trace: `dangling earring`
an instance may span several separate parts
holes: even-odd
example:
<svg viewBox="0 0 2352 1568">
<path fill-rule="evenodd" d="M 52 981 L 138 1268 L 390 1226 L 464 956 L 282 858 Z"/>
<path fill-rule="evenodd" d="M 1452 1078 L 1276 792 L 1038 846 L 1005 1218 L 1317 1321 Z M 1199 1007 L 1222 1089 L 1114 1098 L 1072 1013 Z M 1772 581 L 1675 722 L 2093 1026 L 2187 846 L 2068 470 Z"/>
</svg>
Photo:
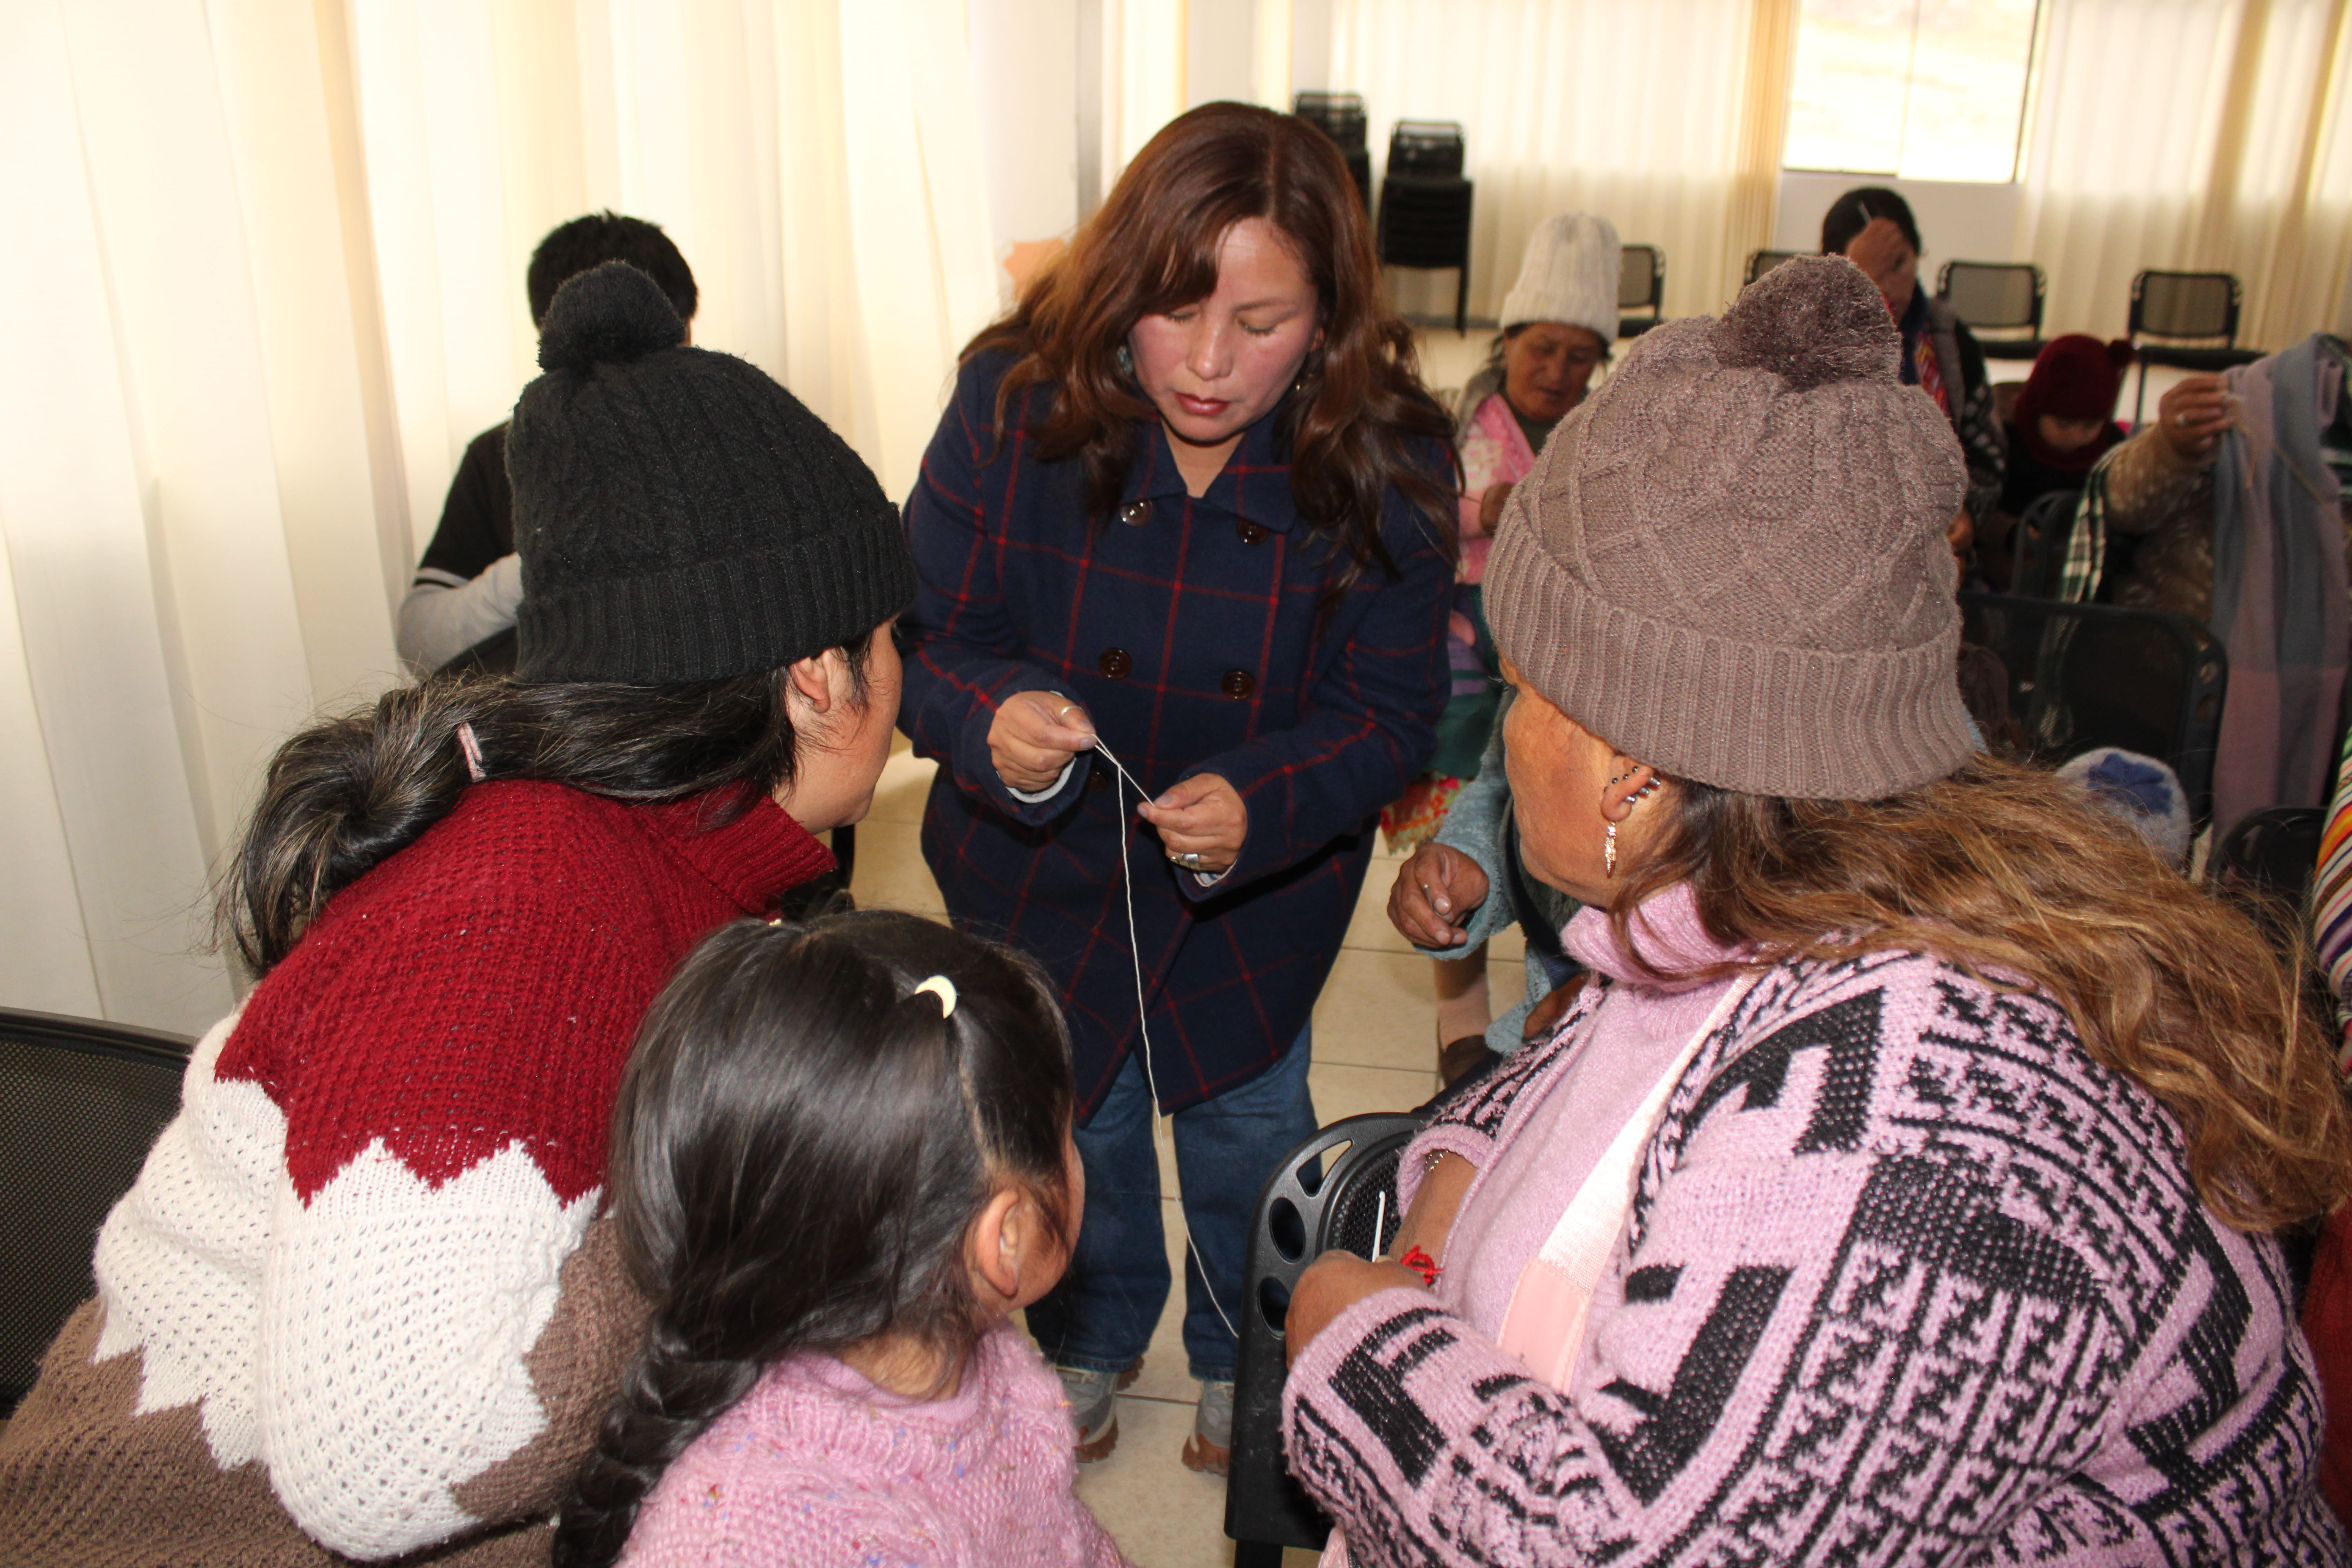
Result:
<svg viewBox="0 0 2352 1568">
<path fill-rule="evenodd" d="M 1617 857 L 1616 835 L 1618 826 L 1613 821 L 1606 824 L 1604 842 L 1604 860 L 1606 875 L 1613 878 Z"/>
<path fill-rule="evenodd" d="M 1134 376 L 1135 371 L 1131 351 L 1129 344 L 1123 342 L 1118 347 L 1115 353 L 1115 365 L 1121 374 L 1130 378 Z"/>
</svg>

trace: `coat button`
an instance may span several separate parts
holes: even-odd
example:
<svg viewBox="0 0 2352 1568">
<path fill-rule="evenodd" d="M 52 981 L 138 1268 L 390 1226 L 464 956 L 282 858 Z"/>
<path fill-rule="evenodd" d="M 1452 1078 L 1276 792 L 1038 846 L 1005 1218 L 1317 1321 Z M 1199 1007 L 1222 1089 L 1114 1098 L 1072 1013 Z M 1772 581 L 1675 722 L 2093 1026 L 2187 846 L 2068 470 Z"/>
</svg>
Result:
<svg viewBox="0 0 2352 1568">
<path fill-rule="evenodd" d="M 1247 545 L 1255 545 L 1265 542 L 1269 531 L 1263 525 L 1253 521 L 1240 521 L 1237 524 L 1237 533 L 1242 542 Z"/>
<path fill-rule="evenodd" d="M 1097 668 L 1103 675 L 1113 679 L 1124 679 L 1132 669 L 1132 658 L 1126 649 L 1116 647 L 1104 649 L 1098 658 Z"/>
<path fill-rule="evenodd" d="M 1152 511 L 1150 501 L 1139 500 L 1121 508 L 1118 514 L 1121 521 L 1129 526 L 1142 526 L 1150 521 Z"/>
<path fill-rule="evenodd" d="M 1111 781 L 1109 773 L 1105 769 L 1094 768 L 1088 772 L 1086 786 L 1089 791 L 1098 792 L 1109 789 Z"/>
<path fill-rule="evenodd" d="M 1229 697 L 1238 700 L 1250 698 L 1255 691 L 1255 679 L 1247 671 L 1234 669 L 1225 673 L 1221 683 L 1222 689 Z"/>
</svg>

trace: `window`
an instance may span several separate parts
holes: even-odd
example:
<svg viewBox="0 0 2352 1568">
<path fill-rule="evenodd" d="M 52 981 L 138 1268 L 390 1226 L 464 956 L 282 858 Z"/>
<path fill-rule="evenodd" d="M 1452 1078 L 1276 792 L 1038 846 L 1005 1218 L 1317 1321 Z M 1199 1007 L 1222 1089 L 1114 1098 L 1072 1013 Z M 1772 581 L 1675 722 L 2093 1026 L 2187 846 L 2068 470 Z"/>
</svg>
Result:
<svg viewBox="0 0 2352 1568">
<path fill-rule="evenodd" d="M 2037 8 L 2035 0 L 1802 0 L 1783 160 L 1786 167 L 1931 180 L 2006 182 L 2014 179 Z"/>
</svg>

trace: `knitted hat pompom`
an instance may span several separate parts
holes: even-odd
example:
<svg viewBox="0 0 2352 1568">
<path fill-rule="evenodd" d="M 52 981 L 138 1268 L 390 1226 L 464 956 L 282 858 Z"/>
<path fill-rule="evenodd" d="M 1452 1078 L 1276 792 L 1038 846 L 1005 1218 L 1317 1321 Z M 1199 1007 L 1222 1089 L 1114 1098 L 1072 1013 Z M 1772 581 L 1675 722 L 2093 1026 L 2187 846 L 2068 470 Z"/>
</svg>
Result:
<svg viewBox="0 0 2352 1568">
<path fill-rule="evenodd" d="M 611 260 L 568 280 L 556 294 L 541 328 L 538 362 L 543 371 L 585 373 L 599 363 L 630 363 L 652 353 L 678 347 L 686 341 L 686 326 L 659 286 L 646 274 L 623 262 Z"/>
<path fill-rule="evenodd" d="M 1899 375 L 1900 334 L 1879 290 L 1855 265 L 1841 258 L 1796 258 L 1779 266 L 1743 291 L 1715 326 L 1717 362 L 1727 366 L 1760 368 L 1779 374 L 1791 390 L 1803 390 L 1841 381 L 1885 380 Z"/>
</svg>

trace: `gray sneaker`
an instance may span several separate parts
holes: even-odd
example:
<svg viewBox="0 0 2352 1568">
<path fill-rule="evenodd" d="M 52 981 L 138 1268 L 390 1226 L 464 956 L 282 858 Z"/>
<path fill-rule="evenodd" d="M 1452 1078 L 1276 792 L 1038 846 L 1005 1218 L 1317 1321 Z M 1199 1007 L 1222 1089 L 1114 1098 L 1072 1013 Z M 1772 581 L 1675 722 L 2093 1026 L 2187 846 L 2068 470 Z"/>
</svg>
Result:
<svg viewBox="0 0 2352 1568">
<path fill-rule="evenodd" d="M 1202 1380 L 1193 1433 L 1188 1436 L 1181 1458 L 1190 1470 L 1223 1476 L 1229 1472 L 1234 1393 L 1234 1384 L 1228 1380 Z"/>
<path fill-rule="evenodd" d="M 1119 1372 L 1056 1366 L 1076 1433 L 1076 1453 L 1079 1464 L 1092 1463 L 1106 1458 L 1114 1450 L 1118 1437 L 1116 1392 L 1132 1384 L 1139 1373 L 1141 1358 Z"/>
</svg>

